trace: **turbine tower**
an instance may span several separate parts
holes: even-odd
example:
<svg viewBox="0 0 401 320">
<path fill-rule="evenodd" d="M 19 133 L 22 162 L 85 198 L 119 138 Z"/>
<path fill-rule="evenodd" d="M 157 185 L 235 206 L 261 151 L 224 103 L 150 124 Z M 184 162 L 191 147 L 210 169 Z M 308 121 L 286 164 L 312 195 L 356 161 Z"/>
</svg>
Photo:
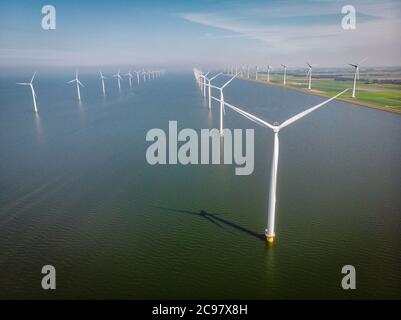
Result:
<svg viewBox="0 0 401 320">
<path fill-rule="evenodd" d="M 276 201 L 276 191 L 278 170 L 279 150 L 279 134 L 280 130 L 295 122 L 310 113 L 321 107 L 340 96 L 350 89 L 345 89 L 345 90 L 332 97 L 290 118 L 282 123 L 281 125 L 277 123 L 271 124 L 249 113 L 226 102 L 222 101 L 225 105 L 245 117 L 263 127 L 272 129 L 274 133 L 274 141 L 271 170 L 269 198 L 268 208 L 267 227 L 265 231 L 265 236 L 268 243 L 272 243 L 275 236 L 275 223 Z"/>
<path fill-rule="evenodd" d="M 207 72 L 205 75 L 201 74 L 201 76 L 203 80 L 202 83 L 203 81 L 203 90 L 202 88 L 203 92 L 203 96 L 206 97 L 206 79 L 207 75 L 211 72 Z"/>
<path fill-rule="evenodd" d="M 307 62 L 308 68 L 307 76 L 308 78 L 308 89 L 311 90 L 311 86 L 312 72 L 312 65 Z"/>
<path fill-rule="evenodd" d="M 39 113 L 38 112 L 36 101 L 36 94 L 33 85 L 33 81 L 35 77 L 36 73 L 35 71 L 32 77 L 30 82 L 28 83 L 15 83 L 19 85 L 30 86 L 32 95 L 34 110 L 35 113 Z"/>
<path fill-rule="evenodd" d="M 119 69 L 117 74 L 116 74 L 111 77 L 113 77 L 117 78 L 118 84 L 118 88 L 120 92 L 121 90 L 121 86 L 120 82 L 122 78 L 120 74 L 120 69 Z"/>
<path fill-rule="evenodd" d="M 222 74 L 222 72 L 221 72 L 217 74 L 211 78 L 210 79 L 205 76 L 206 81 L 207 79 L 208 85 L 207 83 L 208 89 L 208 107 L 210 111 L 211 107 L 211 81 L 218 77 L 218 76 Z"/>
<path fill-rule="evenodd" d="M 133 76 L 131 72 L 131 68 L 128 73 L 124 74 L 127 76 L 128 76 L 129 84 L 130 88 L 132 88 L 132 78 Z"/>
<path fill-rule="evenodd" d="M 104 79 L 105 81 L 106 77 L 104 77 L 101 71 L 99 71 L 100 75 L 100 79 L 102 83 L 102 90 L 104 97 L 106 94 L 105 90 L 105 86 Z"/>
<path fill-rule="evenodd" d="M 72 80 L 67 82 L 67 83 L 71 83 L 76 82 L 77 93 L 77 97 L 80 102 L 81 100 L 80 92 L 80 88 L 79 86 L 85 87 L 84 86 L 80 81 L 78 77 L 78 71 L 76 71 L 76 75 L 75 79 Z"/>
<path fill-rule="evenodd" d="M 139 86 L 140 84 L 140 78 L 139 71 L 135 71 L 137 78 L 137 82 Z"/>
<path fill-rule="evenodd" d="M 256 82 L 258 79 L 258 74 L 259 68 L 260 67 L 256 66 L 255 74 L 255 78 Z"/>
<path fill-rule="evenodd" d="M 270 71 L 271 67 L 269 64 L 267 67 L 267 82 L 270 82 Z"/>
<path fill-rule="evenodd" d="M 280 65 L 282 65 L 284 69 L 283 84 L 285 87 L 286 83 L 286 74 L 287 66 L 283 64 Z"/>
</svg>

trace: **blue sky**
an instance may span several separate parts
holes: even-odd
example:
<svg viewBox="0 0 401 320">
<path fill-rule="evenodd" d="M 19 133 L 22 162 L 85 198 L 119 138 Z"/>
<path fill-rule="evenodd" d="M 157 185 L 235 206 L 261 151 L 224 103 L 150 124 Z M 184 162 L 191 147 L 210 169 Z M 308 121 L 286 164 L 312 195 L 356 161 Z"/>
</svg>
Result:
<svg viewBox="0 0 401 320">
<path fill-rule="evenodd" d="M 199 1 L 182 0 L 158 1 L 125 1 L 121 0 L 107 1 L 72 1 L 51 0 L 47 1 L 25 0 L 0 1 L 0 66 L 47 66 L 68 67 L 91 66 L 137 66 L 190 67 L 194 65 L 212 67 L 240 64 L 261 65 L 286 63 L 293 67 L 304 66 L 306 60 L 320 67 L 336 67 L 368 57 L 366 64 L 370 66 L 388 66 L 401 65 L 401 2 L 397 0 L 368 0 L 346 1 L 316 0 L 301 1 L 297 0 L 269 1 L 248 0 L 216 1 L 207 0 Z M 47 4 L 55 5 L 57 16 L 57 30 L 44 31 L 41 27 L 41 7 Z M 341 26 L 341 7 L 347 4 L 355 5 L 357 13 L 357 30 L 343 30 Z"/>
</svg>

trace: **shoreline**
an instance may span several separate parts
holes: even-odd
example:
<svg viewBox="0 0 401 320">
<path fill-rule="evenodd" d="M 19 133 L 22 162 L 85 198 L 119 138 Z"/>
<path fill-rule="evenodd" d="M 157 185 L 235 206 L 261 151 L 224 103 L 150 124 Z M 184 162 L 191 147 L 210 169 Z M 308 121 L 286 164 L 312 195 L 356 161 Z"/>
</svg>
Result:
<svg viewBox="0 0 401 320">
<path fill-rule="evenodd" d="M 331 97 L 328 95 L 323 94 L 325 93 L 320 93 L 312 90 L 300 88 L 297 88 L 289 86 L 285 86 L 281 84 L 258 80 L 239 77 L 237 77 L 238 79 L 247 81 L 251 81 L 257 83 L 278 87 L 308 94 L 317 96 L 326 97 Z M 336 98 L 336 100 L 349 103 L 358 106 L 366 107 L 396 114 L 401 115 L 401 108 L 400 110 L 388 108 L 373 104 L 366 102 L 357 101 L 349 100 L 352 98 L 343 98 L 339 97 L 341 98 Z"/>
</svg>

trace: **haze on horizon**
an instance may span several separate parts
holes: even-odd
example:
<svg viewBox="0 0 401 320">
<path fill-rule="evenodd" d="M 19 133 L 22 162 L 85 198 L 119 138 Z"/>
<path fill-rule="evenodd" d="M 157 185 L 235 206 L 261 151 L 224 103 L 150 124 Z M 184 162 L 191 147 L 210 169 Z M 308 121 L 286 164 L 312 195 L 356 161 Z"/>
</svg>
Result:
<svg viewBox="0 0 401 320">
<path fill-rule="evenodd" d="M 401 28 L 401 2 L 396 0 L 370 0 L 342 1 L 315 0 L 297 1 L 293 0 L 275 1 L 268 0 L 232 1 L 196 1 L 174 0 L 135 1 L 119 0 L 102 2 L 53 0 L 49 3 L 33 0 L 28 2 L 21 0 L 8 1 L 0 0 L 0 67 L 86 67 L 124 65 L 150 65 L 181 68 L 197 65 L 212 67 L 240 64 L 261 65 L 285 63 L 292 67 L 303 66 L 307 60 L 320 67 L 342 67 L 349 62 L 357 62 L 368 56 L 367 66 L 401 66 L 401 38 L 398 33 Z M 51 4 L 56 8 L 57 30 L 45 30 L 41 28 L 42 6 L 46 4 Z M 343 30 L 341 8 L 348 4 L 354 5 L 357 13 L 356 30 Z"/>
</svg>

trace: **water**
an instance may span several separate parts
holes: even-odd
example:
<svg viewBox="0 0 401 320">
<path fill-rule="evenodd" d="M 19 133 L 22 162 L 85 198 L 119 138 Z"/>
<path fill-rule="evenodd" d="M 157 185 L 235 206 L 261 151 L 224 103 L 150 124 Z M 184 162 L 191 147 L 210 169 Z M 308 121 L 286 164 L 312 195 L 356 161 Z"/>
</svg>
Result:
<svg viewBox="0 0 401 320">
<path fill-rule="evenodd" d="M 218 128 L 219 114 L 216 106 L 210 114 L 191 73 L 169 73 L 130 92 L 125 79 L 121 95 L 117 91 L 115 81 L 107 80 L 108 97 L 102 99 L 100 83 L 96 75 L 81 75 L 81 81 L 87 86 L 82 91 L 82 105 L 75 100 L 75 86 L 65 84 L 73 76 L 38 74 L 36 83 L 39 117 L 34 116 L 29 88 L 15 85 L 31 75 L 15 77 L 3 75 L 0 79 L 0 298 L 361 298 L 401 298 L 401 199 L 400 195 L 401 167 L 401 116 L 335 101 L 280 132 L 280 152 L 275 245 L 269 248 L 261 237 L 265 227 L 273 134 L 228 109 L 224 125 L 229 128 L 255 128 L 255 172 L 249 176 L 235 176 L 234 165 L 184 166 L 149 166 L 146 161 L 146 132 L 153 128 L 168 129 L 168 120 L 177 120 L 179 128 Z M 236 80 L 225 91 L 226 100 L 271 122 L 282 121 L 323 99 L 297 92 Z M 41 267 L 46 264 L 55 265 L 57 272 L 57 290 L 50 292 L 41 289 Z M 357 273 L 357 291 L 341 290 L 341 267 L 347 264 L 355 265 Z"/>
</svg>

